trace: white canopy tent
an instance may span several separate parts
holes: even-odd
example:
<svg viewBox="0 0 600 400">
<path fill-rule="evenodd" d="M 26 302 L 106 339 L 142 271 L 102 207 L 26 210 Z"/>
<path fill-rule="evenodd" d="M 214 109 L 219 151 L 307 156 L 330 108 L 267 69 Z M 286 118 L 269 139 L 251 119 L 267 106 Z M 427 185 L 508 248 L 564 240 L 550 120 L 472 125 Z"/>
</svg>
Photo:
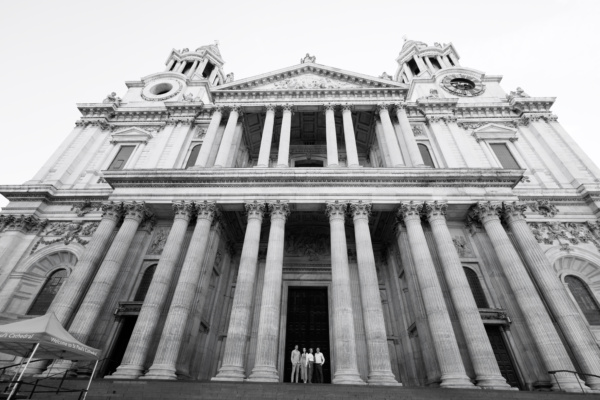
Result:
<svg viewBox="0 0 600 400">
<path fill-rule="evenodd" d="M 96 362 L 87 387 L 86 395 L 97 366 L 101 351 L 81 343 L 65 330 L 53 313 L 49 313 L 43 316 L 0 326 L 0 352 L 22 357 L 29 357 L 17 380 L 19 382 L 34 356 L 44 359 L 91 360 L 95 360 Z M 8 399 L 11 399 L 18 385 L 14 385 Z"/>
</svg>

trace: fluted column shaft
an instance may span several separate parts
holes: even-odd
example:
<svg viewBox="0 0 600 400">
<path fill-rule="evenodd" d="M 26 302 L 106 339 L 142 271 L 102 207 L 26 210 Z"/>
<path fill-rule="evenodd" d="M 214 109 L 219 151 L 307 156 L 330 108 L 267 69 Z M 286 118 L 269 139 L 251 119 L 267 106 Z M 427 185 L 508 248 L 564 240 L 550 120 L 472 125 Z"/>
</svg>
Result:
<svg viewBox="0 0 600 400">
<path fill-rule="evenodd" d="M 378 107 L 378 112 L 381 120 L 383 131 L 388 148 L 390 156 L 392 167 L 401 167 L 405 166 L 402 156 L 401 152 L 392 122 L 388 110 L 387 105 L 381 104 Z"/>
<path fill-rule="evenodd" d="M 519 256 L 511 242 L 501 223 L 498 215 L 501 209 L 501 204 L 488 202 L 476 204 L 470 214 L 473 218 L 478 218 L 482 223 L 489 237 L 516 300 L 527 322 L 527 326 L 543 360 L 545 366 L 548 371 L 561 370 L 574 370 L 574 367 L 560 338 Z M 559 373 L 555 375 L 559 382 L 562 390 L 571 391 L 582 391 L 572 374 Z M 561 390 L 556 383 L 552 379 L 552 390 Z"/>
<path fill-rule="evenodd" d="M 196 161 L 195 166 L 203 167 L 207 167 L 208 160 L 216 138 L 218 129 L 220 125 L 222 117 L 222 107 L 218 107 L 213 110 L 211 121 L 208 127 Z"/>
<path fill-rule="evenodd" d="M 355 135 L 351 112 L 351 107 L 347 105 L 342 107 L 342 111 L 344 134 L 346 150 L 347 164 L 348 167 L 356 167 L 360 166 L 358 156 Z"/>
<path fill-rule="evenodd" d="M 216 167 L 226 167 L 229 156 L 236 131 L 236 127 L 238 120 L 240 112 L 240 108 L 236 106 L 231 107 L 231 108 L 227 124 L 222 138 L 214 165 Z"/>
<path fill-rule="evenodd" d="M 211 380 L 222 381 L 244 381 L 244 363 L 246 344 L 249 334 L 251 312 L 253 308 L 253 299 L 260 240 L 261 226 L 266 205 L 255 202 L 246 204 L 248 219 L 236 284 L 222 364 L 218 374 Z"/>
<path fill-rule="evenodd" d="M 290 105 L 284 105 L 283 110 L 280 137 L 279 142 L 277 167 L 288 167 L 289 165 L 290 137 L 291 139 L 291 124 L 292 110 Z"/>
<path fill-rule="evenodd" d="M 273 130 L 274 126 L 275 111 L 275 107 L 272 105 L 268 105 L 266 108 L 266 115 L 262 134 L 261 143 L 257 165 L 257 167 L 269 167 L 269 161 L 272 143 Z"/>
<path fill-rule="evenodd" d="M 334 105 L 326 105 L 325 108 L 326 130 L 327 158 L 328 167 L 335 167 L 339 166 L 338 156 L 337 139 L 334 111 Z"/>
<path fill-rule="evenodd" d="M 477 306 L 447 225 L 445 215 L 447 204 L 436 202 L 429 203 L 425 206 L 428 219 L 434 238 L 445 278 L 466 342 L 469 353 L 476 375 L 477 385 L 485 389 L 507 390 L 511 388 L 502 376 Z"/>
<path fill-rule="evenodd" d="M 91 333 L 96 327 L 96 323 L 101 311 L 112 288 L 117 279 L 124 259 L 130 247 L 139 225 L 146 216 L 147 210 L 144 203 L 131 202 L 124 204 L 125 214 L 124 220 L 89 289 L 70 327 L 69 332 L 78 340 L 83 343 L 86 343 Z"/>
<path fill-rule="evenodd" d="M 103 214 L 102 219 L 96 231 L 87 245 L 83 254 L 67 280 L 56 296 L 48 311 L 54 313 L 63 326 L 67 325 L 72 316 L 74 311 L 80 302 L 86 291 L 91 281 L 104 254 L 112 236 L 115 228 L 122 215 L 122 204 L 110 202 L 102 205 Z"/>
<path fill-rule="evenodd" d="M 176 379 L 176 364 L 183 338 L 186 325 L 190 315 L 200 278 L 206 269 L 204 262 L 209 240 L 211 226 L 217 212 L 217 208 L 213 202 L 196 203 L 196 224 L 179 277 L 153 363 L 144 379 Z"/>
<path fill-rule="evenodd" d="M 330 226 L 331 250 L 332 297 L 334 344 L 336 358 L 334 362 L 335 367 L 333 384 L 364 384 L 358 371 L 352 302 L 351 287 L 345 228 L 345 216 L 348 204 L 335 201 L 326 205 L 326 212 L 329 216 Z"/>
<path fill-rule="evenodd" d="M 264 382 L 279 382 L 279 377 L 277 369 L 277 363 L 281 297 L 283 259 L 284 253 L 285 224 L 289 211 L 289 205 L 279 202 L 269 204 L 269 210 L 271 217 L 271 222 L 266 260 L 265 275 L 263 286 L 257 338 L 257 346 L 255 364 L 248 380 Z"/>
<path fill-rule="evenodd" d="M 352 202 L 350 208 L 354 223 L 355 238 L 363 314 L 366 340 L 367 344 L 369 368 L 368 383 L 375 385 L 397 385 L 391 367 L 386 329 L 383 314 L 380 291 L 368 222 L 372 204 L 359 202 Z"/>
<path fill-rule="evenodd" d="M 178 259 L 179 259 L 183 243 L 193 210 L 193 203 L 180 202 L 172 204 L 176 215 L 146 296 L 120 366 L 111 378 L 133 379 L 143 375 L 144 367 L 160 316 L 166 302 Z"/>
<path fill-rule="evenodd" d="M 396 114 L 405 143 L 407 147 L 408 153 L 413 167 L 425 167 L 419 148 L 406 113 L 405 104 L 398 104 L 395 108 Z"/>
<path fill-rule="evenodd" d="M 402 204 L 399 213 L 405 224 L 418 282 L 430 328 L 433 345 L 435 349 L 441 373 L 441 387 L 456 388 L 475 388 L 466 374 L 448 311 L 444 299 L 442 291 L 421 223 L 422 204 L 410 202 Z"/>
<path fill-rule="evenodd" d="M 504 213 L 507 222 L 515 237 L 532 275 L 548 304 L 580 366 L 583 373 L 594 374 L 600 374 L 600 350 L 586 323 L 568 294 L 563 284 L 557 276 L 550 262 L 530 230 L 523 214 L 526 208 L 525 204 L 512 203 L 504 204 Z M 584 377 L 588 386 L 593 389 L 600 390 L 600 379 L 593 377 Z"/>
</svg>

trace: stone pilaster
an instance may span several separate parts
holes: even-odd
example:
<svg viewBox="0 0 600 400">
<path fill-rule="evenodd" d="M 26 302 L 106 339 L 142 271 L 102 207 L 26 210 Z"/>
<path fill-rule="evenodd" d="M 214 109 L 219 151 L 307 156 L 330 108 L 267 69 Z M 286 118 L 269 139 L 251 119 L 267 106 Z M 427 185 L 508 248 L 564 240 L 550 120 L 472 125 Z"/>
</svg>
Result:
<svg viewBox="0 0 600 400">
<path fill-rule="evenodd" d="M 543 360 L 546 370 L 550 371 L 561 370 L 574 370 L 574 367 L 537 291 L 518 254 L 512 244 L 500 221 L 499 217 L 502 207 L 501 203 L 481 202 L 474 205 L 469 214 L 469 218 L 473 220 L 480 220 L 488 235 L 517 302 L 527 322 L 527 326 Z M 549 378 L 553 385 L 551 389 L 577 392 L 581 391 L 578 381 L 571 373 L 557 373 L 555 376 L 561 387 L 556 384 L 554 379 Z"/>
<path fill-rule="evenodd" d="M 406 103 L 395 104 L 395 111 L 399 122 L 402 135 L 406 144 L 411 163 L 413 167 L 425 167 L 418 145 L 415 139 L 414 134 L 406 113 Z"/>
<path fill-rule="evenodd" d="M 230 112 L 226 127 L 223 135 L 215 161 L 214 166 L 218 168 L 226 167 L 229 157 L 236 130 L 237 123 L 240 115 L 241 111 L 239 106 L 233 106 L 230 108 Z"/>
<path fill-rule="evenodd" d="M 211 380 L 220 381 L 244 381 L 244 359 L 246 351 L 246 345 L 249 334 L 251 313 L 253 306 L 252 302 L 254 291 L 262 220 L 265 209 L 265 203 L 252 202 L 245 205 L 248 219 L 236 285 L 224 352 L 222 365 L 217 375 Z"/>
<path fill-rule="evenodd" d="M 205 201 L 195 204 L 196 218 L 196 224 L 179 277 L 153 363 L 144 379 L 176 379 L 176 363 L 183 339 L 185 328 L 192 310 L 194 299 L 200 278 L 203 274 L 206 268 L 204 264 L 205 255 L 207 250 L 211 225 L 218 211 L 215 203 Z"/>
<path fill-rule="evenodd" d="M 352 105 L 343 105 L 342 108 L 343 128 L 346 147 L 347 166 L 351 168 L 360 166 L 358 156 L 354 128 L 352 118 Z"/>
<path fill-rule="evenodd" d="M 452 388 L 476 388 L 466 374 L 448 311 L 444 299 L 443 294 L 421 224 L 421 215 L 423 204 L 411 202 L 401 204 L 398 214 L 405 223 L 417 278 L 429 324 L 433 345 L 435 349 L 441 372 L 441 387 Z"/>
<path fill-rule="evenodd" d="M 447 207 L 445 203 L 435 201 L 425 204 L 425 210 L 433 235 L 444 275 L 467 345 L 469 353 L 476 375 L 477 386 L 488 389 L 505 390 L 511 389 L 502 376 L 472 293 L 465 274 L 459 257 L 454 246 L 450 232 L 447 226 L 445 216 Z"/>
<path fill-rule="evenodd" d="M 515 237 L 532 275 L 565 337 L 581 368 L 583 373 L 596 374 L 600 371 L 600 350 L 586 323 L 574 304 L 561 281 L 555 273 L 553 267 L 527 225 L 524 214 L 527 206 L 521 203 L 511 202 L 513 203 L 504 203 L 504 217 Z M 584 377 L 588 386 L 593 389 L 600 390 L 600 379 L 593 377 Z"/>
<path fill-rule="evenodd" d="M 335 106 L 333 104 L 329 104 L 325 106 L 326 133 L 327 153 L 327 161 L 328 167 L 338 167 L 339 165 L 338 157 L 337 138 L 335 119 L 334 114 L 335 110 Z"/>
<path fill-rule="evenodd" d="M 279 345 L 280 313 L 282 282 L 282 274 L 284 250 L 285 223 L 290 211 L 287 203 L 278 201 L 268 204 L 269 211 L 271 216 L 271 224 L 266 259 L 265 276 L 262 293 L 257 340 L 256 360 L 249 380 L 259 382 L 279 382 L 279 377 L 277 369 L 277 358 Z"/>
<path fill-rule="evenodd" d="M 290 137 L 291 139 L 291 128 L 292 106 L 288 104 L 283 106 L 283 111 L 280 135 L 279 142 L 277 167 L 288 167 L 289 165 Z"/>
<path fill-rule="evenodd" d="M 332 284 L 333 334 L 336 359 L 334 361 L 335 368 L 333 380 L 333 384 L 364 384 L 358 371 L 351 291 L 351 286 L 345 228 L 345 217 L 347 210 L 347 203 L 335 202 L 326 203 L 326 212 L 330 222 Z"/>
<path fill-rule="evenodd" d="M 391 160 L 392 167 L 401 167 L 405 166 L 404 162 L 392 122 L 389 114 L 388 105 L 386 104 L 378 104 L 378 113 L 381 120 L 383 131 L 388 148 Z"/>
<path fill-rule="evenodd" d="M 195 166 L 202 167 L 207 167 L 208 160 L 216 138 L 218 129 L 220 125 L 222 117 L 222 107 L 219 106 L 212 110 L 212 117 L 203 141 L 196 161 Z"/>
<path fill-rule="evenodd" d="M 384 319 L 372 245 L 368 222 L 371 210 L 371 204 L 358 201 L 350 203 L 350 210 L 354 223 L 356 249 L 365 329 L 368 352 L 369 371 L 368 384 L 377 385 L 398 385 L 391 370 L 391 366 Z"/>
<path fill-rule="evenodd" d="M 180 201 L 173 204 L 175 218 L 156 269 L 125 353 L 121 363 L 117 370 L 111 377 L 119 379 L 131 379 L 139 377 L 143 374 L 145 364 L 159 320 L 167 298 L 178 259 L 179 259 L 184 239 L 194 208 L 193 203 Z"/>
<path fill-rule="evenodd" d="M 274 127 L 275 111 L 275 106 L 270 104 L 266 106 L 266 114 L 263 131 L 262 135 L 258 161 L 257 163 L 257 167 L 269 167 L 269 160 L 271 151 L 273 131 Z"/>
</svg>

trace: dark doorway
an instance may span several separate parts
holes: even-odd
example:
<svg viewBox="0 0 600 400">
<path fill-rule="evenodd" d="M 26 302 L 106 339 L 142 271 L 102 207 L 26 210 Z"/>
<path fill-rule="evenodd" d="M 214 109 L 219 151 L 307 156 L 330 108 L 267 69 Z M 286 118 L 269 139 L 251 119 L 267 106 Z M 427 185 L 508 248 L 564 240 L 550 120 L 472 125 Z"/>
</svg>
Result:
<svg viewBox="0 0 600 400">
<path fill-rule="evenodd" d="M 299 345 L 299 350 L 313 348 L 313 354 L 318 346 L 326 359 L 323 367 L 324 383 L 331 383 L 331 367 L 329 333 L 328 298 L 327 287 L 289 287 L 288 297 L 286 339 L 284 359 L 285 364 L 284 373 L 284 382 L 291 382 L 292 365 L 290 360 L 292 351 L 295 345 Z M 312 380 L 315 382 L 315 375 Z"/>
<path fill-rule="evenodd" d="M 520 387 L 519 379 L 510 355 L 500 328 L 499 326 L 491 325 L 486 325 L 485 327 L 502 375 L 506 380 L 508 384 L 514 387 Z"/>
<path fill-rule="evenodd" d="M 298 160 L 294 162 L 294 167 L 299 168 L 314 168 L 323 167 L 323 161 L 321 160 Z"/>
<path fill-rule="evenodd" d="M 124 316 L 117 338 L 109 357 L 106 361 L 103 375 L 105 376 L 114 373 L 119 365 L 120 365 L 126 350 L 138 317 L 139 316 Z"/>
</svg>

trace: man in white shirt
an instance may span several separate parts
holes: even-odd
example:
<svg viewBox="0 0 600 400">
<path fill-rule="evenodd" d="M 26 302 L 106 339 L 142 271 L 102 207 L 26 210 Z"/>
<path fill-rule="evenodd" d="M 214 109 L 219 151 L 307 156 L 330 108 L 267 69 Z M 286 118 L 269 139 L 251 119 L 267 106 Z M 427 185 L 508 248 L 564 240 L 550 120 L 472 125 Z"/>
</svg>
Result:
<svg viewBox="0 0 600 400">
<path fill-rule="evenodd" d="M 314 358 L 316 360 L 314 361 L 316 374 L 316 383 L 323 383 L 323 372 L 322 367 L 325 362 L 325 358 L 323 354 L 321 353 L 319 348 L 317 348 L 316 351 Z"/>
<path fill-rule="evenodd" d="M 300 359 L 301 355 L 298 349 L 298 345 L 296 345 L 294 349 L 291 353 L 292 370 L 291 381 L 293 383 L 298 383 L 298 379 L 300 371 Z"/>
<path fill-rule="evenodd" d="M 309 352 L 307 357 L 308 363 L 308 383 L 311 384 L 312 384 L 312 378 L 313 374 L 314 362 L 315 359 L 313 353 L 313 349 L 311 348 L 310 347 Z"/>
</svg>

